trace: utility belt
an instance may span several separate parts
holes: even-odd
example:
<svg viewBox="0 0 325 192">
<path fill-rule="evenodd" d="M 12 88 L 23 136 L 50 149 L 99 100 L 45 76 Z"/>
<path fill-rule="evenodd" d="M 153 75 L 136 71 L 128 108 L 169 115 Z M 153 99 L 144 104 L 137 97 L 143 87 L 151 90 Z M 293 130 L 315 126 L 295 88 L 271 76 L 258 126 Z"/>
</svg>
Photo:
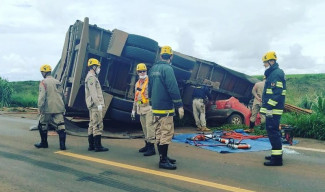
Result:
<svg viewBox="0 0 325 192">
<path fill-rule="evenodd" d="M 145 103 L 144 103 L 141 101 L 137 101 L 136 103 L 140 106 L 142 107 L 150 105 L 149 104 L 149 102 Z"/>
<path fill-rule="evenodd" d="M 198 100 L 200 102 L 204 102 L 204 99 L 202 98 L 194 98 L 193 101 L 196 100 Z"/>
</svg>

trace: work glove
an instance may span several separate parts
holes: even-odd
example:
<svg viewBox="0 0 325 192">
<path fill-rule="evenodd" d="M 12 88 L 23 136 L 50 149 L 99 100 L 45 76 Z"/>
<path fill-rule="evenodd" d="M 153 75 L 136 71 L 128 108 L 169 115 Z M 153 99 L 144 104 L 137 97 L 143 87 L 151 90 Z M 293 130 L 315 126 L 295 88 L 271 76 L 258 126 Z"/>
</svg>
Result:
<svg viewBox="0 0 325 192">
<path fill-rule="evenodd" d="M 132 109 L 131 116 L 132 121 L 136 120 L 135 119 L 135 111 L 133 110 Z"/>
<path fill-rule="evenodd" d="M 103 111 L 103 106 L 102 105 L 98 105 L 98 111 L 101 112 Z"/>
<path fill-rule="evenodd" d="M 271 110 L 266 110 L 266 117 L 269 118 L 273 118 L 273 111 Z"/>
<path fill-rule="evenodd" d="M 179 109 L 178 107 L 179 119 L 182 119 L 184 116 L 184 111 L 183 107 L 180 107 Z"/>
</svg>

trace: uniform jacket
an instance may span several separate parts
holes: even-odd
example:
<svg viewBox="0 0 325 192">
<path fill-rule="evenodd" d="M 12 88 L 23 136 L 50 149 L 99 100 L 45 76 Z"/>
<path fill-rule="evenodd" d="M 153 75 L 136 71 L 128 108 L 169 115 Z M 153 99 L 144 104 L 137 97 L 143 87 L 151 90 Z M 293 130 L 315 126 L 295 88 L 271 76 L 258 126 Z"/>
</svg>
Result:
<svg viewBox="0 0 325 192">
<path fill-rule="evenodd" d="M 89 71 L 85 79 L 85 94 L 86 104 L 88 109 L 92 108 L 96 108 L 100 105 L 102 105 L 104 109 L 105 104 L 104 103 L 103 95 L 100 83 L 97 77 L 93 71 Z"/>
<path fill-rule="evenodd" d="M 265 80 L 264 80 L 260 82 L 257 82 L 254 86 L 252 90 L 252 93 L 254 97 L 254 100 L 253 105 L 257 105 L 256 104 L 260 105 L 263 103 L 257 99 L 260 98 L 262 98 L 264 88 L 265 82 Z"/>
<path fill-rule="evenodd" d="M 148 77 L 146 77 L 146 79 L 143 80 L 141 80 L 139 79 L 138 81 L 135 85 L 135 96 L 133 106 L 133 111 L 135 111 L 139 114 L 142 115 L 147 113 L 151 111 L 151 107 L 149 104 L 149 102 L 145 103 L 143 101 L 141 91 L 144 90 L 144 95 L 147 100 L 148 98 L 148 84 L 145 86 L 144 87 L 145 81 L 147 79 L 148 79 Z M 139 88 L 137 88 L 137 84 L 139 83 L 140 84 Z"/>
<path fill-rule="evenodd" d="M 286 84 L 285 75 L 282 69 L 280 69 L 278 63 L 275 63 L 275 64 L 265 71 L 265 73 L 266 79 L 262 97 L 262 107 L 260 111 L 262 113 L 266 113 L 266 110 L 272 110 L 274 116 L 275 115 L 282 115 L 285 103 L 286 88 Z"/>
<path fill-rule="evenodd" d="M 38 108 L 41 114 L 48 113 L 63 113 L 65 110 L 65 108 L 63 90 L 59 81 L 55 79 L 51 76 L 47 76 L 46 78 L 41 81 L 39 87 Z"/>
<path fill-rule="evenodd" d="M 192 96 L 194 100 L 194 98 L 206 99 L 208 97 L 210 100 L 211 98 L 211 97 L 208 87 L 204 86 L 195 86 L 193 92 Z"/>
<path fill-rule="evenodd" d="M 165 61 L 159 61 L 153 65 L 149 72 L 149 85 L 148 89 L 149 93 L 149 99 L 151 102 L 153 115 L 158 116 L 166 116 L 175 114 L 175 107 L 178 108 L 183 106 L 177 82 L 174 73 L 173 68 Z"/>
</svg>

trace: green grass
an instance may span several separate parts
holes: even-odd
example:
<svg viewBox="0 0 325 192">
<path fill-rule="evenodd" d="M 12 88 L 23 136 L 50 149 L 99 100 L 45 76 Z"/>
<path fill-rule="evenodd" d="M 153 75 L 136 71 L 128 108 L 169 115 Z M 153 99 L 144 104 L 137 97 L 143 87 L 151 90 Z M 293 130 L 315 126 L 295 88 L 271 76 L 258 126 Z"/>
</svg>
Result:
<svg viewBox="0 0 325 192">
<path fill-rule="evenodd" d="M 31 93 L 27 93 L 17 92 L 19 93 L 14 93 L 12 96 L 11 107 L 37 107 L 38 97 L 37 95 Z"/>
<path fill-rule="evenodd" d="M 302 99 L 306 97 L 310 100 L 315 98 L 318 96 L 317 95 L 321 94 L 325 95 L 325 74 L 297 74 L 293 75 L 286 75 L 287 91 L 286 99 L 286 103 L 298 106 L 301 106 Z M 260 80 L 264 77 L 262 76 L 254 76 Z"/>
<path fill-rule="evenodd" d="M 0 107 L 6 107 L 10 106 L 12 93 L 13 93 L 13 88 L 9 82 L 5 79 L 2 79 L 0 76 Z"/>
<path fill-rule="evenodd" d="M 322 113 L 304 114 L 286 113 L 282 116 L 281 123 L 286 124 L 292 125 L 295 127 L 294 131 L 294 135 L 299 137 L 308 138 L 312 138 L 321 140 L 325 140 L 325 115 L 321 114 Z"/>
<path fill-rule="evenodd" d="M 13 92 L 11 98 L 11 102 L 10 106 L 13 107 L 37 107 L 38 97 L 39 81 L 22 81 L 20 82 L 10 82 L 11 87 L 12 86 L 14 91 Z"/>
</svg>

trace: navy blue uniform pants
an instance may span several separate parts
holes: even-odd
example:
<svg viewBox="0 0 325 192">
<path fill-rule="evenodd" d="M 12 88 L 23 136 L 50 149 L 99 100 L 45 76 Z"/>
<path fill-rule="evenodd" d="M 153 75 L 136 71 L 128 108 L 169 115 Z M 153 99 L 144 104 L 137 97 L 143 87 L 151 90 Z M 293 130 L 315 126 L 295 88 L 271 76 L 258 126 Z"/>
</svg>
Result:
<svg viewBox="0 0 325 192">
<path fill-rule="evenodd" d="M 281 116 L 279 115 L 273 115 L 273 116 L 271 119 L 270 117 L 266 117 L 266 128 L 267 132 L 272 148 L 272 150 L 282 150 L 282 141 L 281 132 L 279 129 L 280 122 Z"/>
</svg>

